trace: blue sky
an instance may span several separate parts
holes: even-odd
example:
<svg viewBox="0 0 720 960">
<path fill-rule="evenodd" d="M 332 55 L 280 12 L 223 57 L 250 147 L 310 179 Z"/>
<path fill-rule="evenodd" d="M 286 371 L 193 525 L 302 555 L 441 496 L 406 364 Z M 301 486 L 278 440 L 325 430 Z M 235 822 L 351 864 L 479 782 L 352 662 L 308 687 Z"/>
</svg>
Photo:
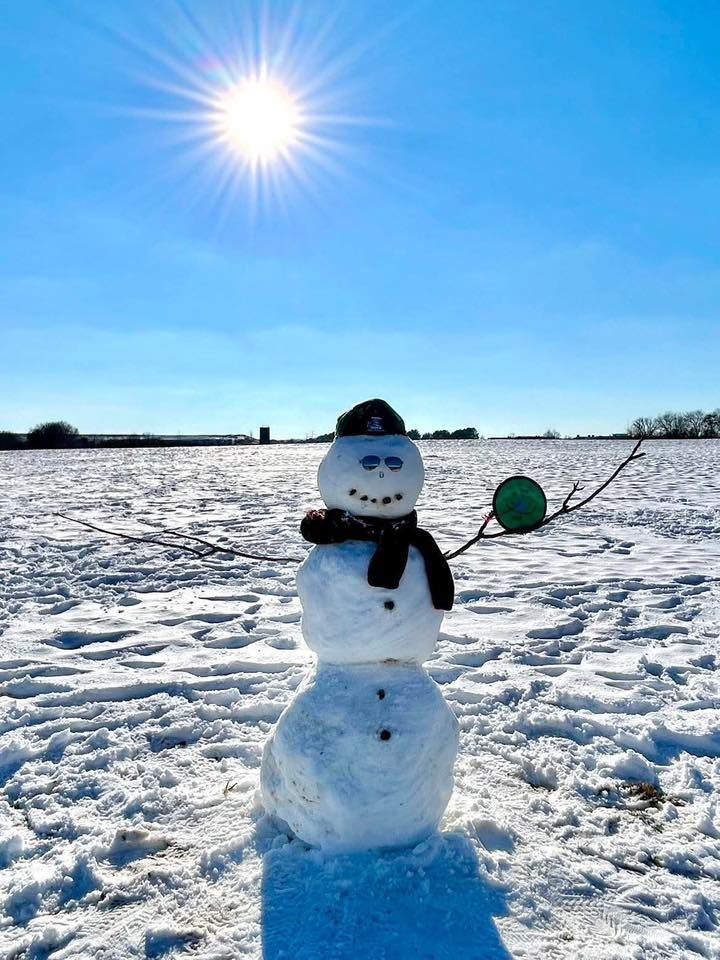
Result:
<svg viewBox="0 0 720 960">
<path fill-rule="evenodd" d="M 720 342 L 720 13 L 715 2 L 559 2 L 321 2 L 252 4 L 249 0 L 106 0 L 8 0 L 0 26 L 0 329 L 0 428 L 24 430 L 40 420 L 65 417 L 85 432 L 248 432 L 267 422 L 278 437 L 330 430 L 339 411 L 369 396 L 383 396 L 420 429 L 475 424 L 482 433 L 537 432 L 553 426 L 565 433 L 620 431 L 634 415 L 720 405 L 718 361 Z M 220 89 L 230 75 L 241 77 L 261 57 L 288 88 L 302 93 L 315 146 L 270 171 L 275 188 L 253 181 L 240 159 L 209 140 L 192 91 Z"/>
</svg>

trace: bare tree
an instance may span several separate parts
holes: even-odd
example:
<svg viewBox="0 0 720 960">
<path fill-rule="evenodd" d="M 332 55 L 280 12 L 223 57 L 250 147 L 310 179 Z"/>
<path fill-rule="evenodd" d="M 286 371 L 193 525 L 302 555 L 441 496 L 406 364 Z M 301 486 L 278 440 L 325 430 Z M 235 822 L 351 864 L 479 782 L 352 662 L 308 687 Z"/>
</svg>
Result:
<svg viewBox="0 0 720 960">
<path fill-rule="evenodd" d="M 79 441 L 78 429 L 65 421 L 50 421 L 38 425 L 27 433 L 27 444 L 30 448 L 41 449 L 57 449 L 77 446 Z"/>
<path fill-rule="evenodd" d="M 706 415 L 702 410 L 687 411 L 683 416 L 685 436 L 694 438 L 702 436 L 703 422 Z"/>
<path fill-rule="evenodd" d="M 655 419 L 655 431 L 656 435 L 668 438 L 679 438 L 682 434 L 682 429 L 681 416 L 675 412 L 669 411 L 659 415 Z"/>
<path fill-rule="evenodd" d="M 720 436 L 720 410 L 706 414 L 703 418 L 701 433 L 700 435 L 705 438 L 715 438 Z"/>
<path fill-rule="evenodd" d="M 627 429 L 628 435 L 632 438 L 638 439 L 643 438 L 648 438 L 654 436 L 657 426 L 655 418 L 649 417 L 638 417 L 631 423 Z"/>
<path fill-rule="evenodd" d="M 627 429 L 628 435 L 634 438 L 649 437 L 668 439 L 703 438 L 714 438 L 720 436 L 720 409 L 709 413 L 699 409 L 683 412 L 668 411 L 653 418 L 647 417 L 639 417 L 632 421 Z"/>
</svg>

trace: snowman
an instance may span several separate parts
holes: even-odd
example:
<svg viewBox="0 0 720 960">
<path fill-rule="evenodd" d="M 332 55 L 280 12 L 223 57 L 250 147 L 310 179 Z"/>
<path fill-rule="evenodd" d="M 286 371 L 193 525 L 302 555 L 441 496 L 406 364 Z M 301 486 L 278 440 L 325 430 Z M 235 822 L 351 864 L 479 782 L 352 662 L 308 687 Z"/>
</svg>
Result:
<svg viewBox="0 0 720 960">
<path fill-rule="evenodd" d="M 458 745 L 458 723 L 423 665 L 435 647 L 444 612 L 453 606 L 453 581 L 447 562 L 430 534 L 418 528 L 414 507 L 425 479 L 422 458 L 397 412 L 378 398 L 357 405 L 338 419 L 335 439 L 318 469 L 318 486 L 327 509 L 311 511 L 301 523 L 301 534 L 315 545 L 298 571 L 297 586 L 303 610 L 302 631 L 306 643 L 317 655 L 316 668 L 279 720 L 265 747 L 261 766 L 261 788 L 265 808 L 298 838 L 331 854 L 414 845 L 436 830 L 452 792 L 454 763 Z"/>
</svg>

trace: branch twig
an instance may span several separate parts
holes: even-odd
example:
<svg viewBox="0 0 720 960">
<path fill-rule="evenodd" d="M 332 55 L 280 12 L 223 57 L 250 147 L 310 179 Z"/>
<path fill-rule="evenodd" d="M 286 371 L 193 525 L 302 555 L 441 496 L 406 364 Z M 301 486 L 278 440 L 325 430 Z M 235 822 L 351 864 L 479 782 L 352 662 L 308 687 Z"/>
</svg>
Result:
<svg viewBox="0 0 720 960">
<path fill-rule="evenodd" d="M 585 498 L 570 506 L 570 500 L 583 488 L 577 480 L 560 507 L 556 511 L 545 518 L 534 530 L 546 526 L 560 517 L 579 509 L 584 506 L 596 497 L 612 483 L 623 469 L 631 462 L 644 457 L 645 453 L 637 453 L 642 443 L 642 438 L 637 442 L 628 456 L 619 464 L 610 477 Z M 481 539 L 493 539 L 504 536 L 521 534 L 529 531 L 504 530 L 488 534 L 484 532 L 493 516 L 492 511 L 483 521 L 476 535 L 456 550 L 445 553 L 446 559 L 451 560 L 465 552 Z"/>
<path fill-rule="evenodd" d="M 145 537 L 135 536 L 118 531 L 107 529 L 83 520 L 59 513 L 55 516 L 57 516 L 95 531 L 127 540 L 133 542 L 147 543 L 172 549 L 180 550 L 193 554 L 201 559 L 205 559 L 213 555 L 222 553 L 243 558 L 282 563 L 289 562 L 300 563 L 302 558 L 290 557 L 277 557 L 243 552 L 236 549 L 215 544 L 190 534 L 180 533 L 162 529 L 157 532 L 158 536 L 153 535 Z M 182 538 L 194 541 L 208 548 L 204 551 L 197 549 L 186 544 L 159 539 L 159 535 Z"/>
<path fill-rule="evenodd" d="M 570 501 L 579 490 L 583 489 L 579 482 L 580 481 L 575 481 L 571 490 L 568 494 L 563 502 L 562 507 L 562 512 L 568 512 L 569 506 Z"/>
</svg>

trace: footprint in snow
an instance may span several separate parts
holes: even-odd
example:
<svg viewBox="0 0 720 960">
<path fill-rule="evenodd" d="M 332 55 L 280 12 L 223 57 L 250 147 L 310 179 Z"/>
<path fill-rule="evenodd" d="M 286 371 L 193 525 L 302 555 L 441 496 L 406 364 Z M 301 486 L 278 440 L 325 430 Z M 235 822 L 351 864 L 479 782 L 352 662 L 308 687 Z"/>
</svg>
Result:
<svg viewBox="0 0 720 960">
<path fill-rule="evenodd" d="M 543 628 L 537 628 L 527 631 L 526 636 L 530 639 L 559 639 L 568 636 L 576 636 L 583 632 L 584 628 L 584 624 L 578 619 L 573 619 L 566 622 L 551 627 Z"/>
<path fill-rule="evenodd" d="M 136 635 L 139 631 L 133 630 L 122 630 L 107 632 L 90 632 L 68 631 L 60 632 L 45 640 L 46 644 L 65 650 L 76 650 L 95 643 L 110 643 L 120 641 L 130 636 Z"/>
</svg>

